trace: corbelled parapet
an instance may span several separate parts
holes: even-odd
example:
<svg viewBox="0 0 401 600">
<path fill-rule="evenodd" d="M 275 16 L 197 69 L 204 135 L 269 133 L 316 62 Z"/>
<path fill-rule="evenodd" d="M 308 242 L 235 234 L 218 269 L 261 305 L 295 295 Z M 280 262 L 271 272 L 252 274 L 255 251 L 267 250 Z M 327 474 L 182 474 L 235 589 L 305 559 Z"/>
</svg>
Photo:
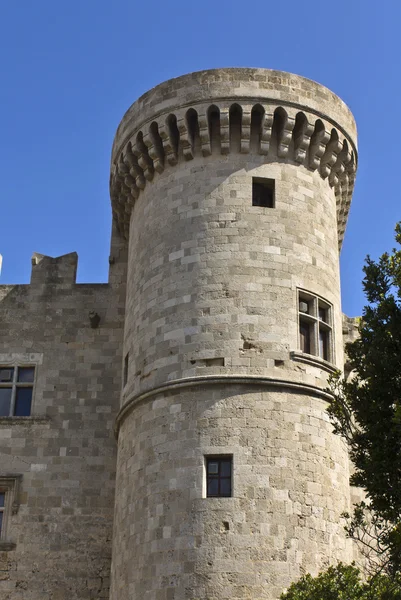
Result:
<svg viewBox="0 0 401 600">
<path fill-rule="evenodd" d="M 212 154 L 227 154 L 232 152 L 259 154 L 264 162 L 292 162 L 318 172 L 335 191 L 337 207 L 338 239 L 341 247 L 354 185 L 357 158 L 355 121 L 347 106 L 332 92 L 318 83 L 296 75 L 267 69 L 227 68 L 192 73 L 160 84 L 137 100 L 126 113 L 118 129 L 113 146 L 110 185 L 113 213 L 121 234 L 128 238 L 131 212 L 136 200 L 145 186 L 166 169 L 174 168 L 180 161 L 190 161 L 196 156 L 202 156 L 207 160 Z"/>
</svg>

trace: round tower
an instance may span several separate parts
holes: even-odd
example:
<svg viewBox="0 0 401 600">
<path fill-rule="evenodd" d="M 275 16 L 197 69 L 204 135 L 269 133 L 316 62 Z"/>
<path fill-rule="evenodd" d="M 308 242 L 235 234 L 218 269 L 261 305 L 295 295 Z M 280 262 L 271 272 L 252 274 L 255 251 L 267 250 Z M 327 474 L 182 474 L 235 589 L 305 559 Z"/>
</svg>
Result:
<svg viewBox="0 0 401 600">
<path fill-rule="evenodd" d="M 330 562 L 351 559 L 339 515 L 349 508 L 348 458 L 345 444 L 333 434 L 326 412 L 328 373 L 343 367 L 339 266 L 339 252 L 351 198 L 356 166 L 356 127 L 348 107 L 327 88 L 299 76 L 271 70 L 234 68 L 196 72 L 160 84 L 131 105 L 118 128 L 112 152 L 111 194 L 114 220 L 129 247 L 122 402 L 117 421 L 118 455 L 111 600 L 277 599 L 284 588 L 306 570 L 315 573 Z"/>
</svg>

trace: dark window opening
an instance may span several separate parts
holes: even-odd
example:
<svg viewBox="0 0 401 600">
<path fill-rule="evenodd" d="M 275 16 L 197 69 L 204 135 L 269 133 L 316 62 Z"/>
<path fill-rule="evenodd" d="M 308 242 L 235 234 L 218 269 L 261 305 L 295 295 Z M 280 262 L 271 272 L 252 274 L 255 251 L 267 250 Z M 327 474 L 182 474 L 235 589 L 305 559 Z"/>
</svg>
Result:
<svg viewBox="0 0 401 600">
<path fill-rule="evenodd" d="M 124 388 L 128 381 L 128 376 L 129 358 L 129 352 L 127 352 L 127 353 L 124 360 L 123 379 L 123 387 L 124 385 Z"/>
<path fill-rule="evenodd" d="M 257 178 L 252 178 L 252 205 L 255 206 L 270 208 L 274 208 L 275 204 L 275 182 L 273 179 Z"/>
<path fill-rule="evenodd" d="M 32 396 L 33 388 L 17 388 L 16 392 L 16 396 L 14 412 L 14 416 L 30 416 L 31 412 Z"/>
<path fill-rule="evenodd" d="M 329 360 L 329 331 L 319 328 L 319 356 L 325 360 Z"/>
<path fill-rule="evenodd" d="M 206 460 L 207 486 L 207 497 L 232 497 L 232 457 L 207 457 Z"/>
<path fill-rule="evenodd" d="M 303 353 L 311 354 L 311 328 L 309 323 L 303 322 L 301 319 L 299 324 L 300 338 L 300 348 Z"/>
<path fill-rule="evenodd" d="M 0 492 L 0 538 L 2 538 L 3 528 L 3 518 L 5 507 L 5 492 Z"/>
<path fill-rule="evenodd" d="M 24 367 L 0 367 L 0 417 L 17 416 L 30 416 L 31 412 L 35 374 L 35 367 L 29 366 Z"/>
</svg>

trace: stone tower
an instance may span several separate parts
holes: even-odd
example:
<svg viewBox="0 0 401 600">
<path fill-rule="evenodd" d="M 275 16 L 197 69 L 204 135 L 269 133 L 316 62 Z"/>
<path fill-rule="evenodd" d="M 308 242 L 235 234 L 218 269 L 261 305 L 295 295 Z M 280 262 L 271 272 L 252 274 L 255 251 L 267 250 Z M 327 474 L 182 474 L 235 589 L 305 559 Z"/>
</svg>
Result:
<svg viewBox="0 0 401 600">
<path fill-rule="evenodd" d="M 114 217 L 119 233 L 129 240 L 121 409 L 117 418 L 118 450 L 111 600 L 277 599 L 284 587 L 306 570 L 315 573 L 329 562 L 351 559 L 339 515 L 349 507 L 348 456 L 342 441 L 333 435 L 326 413 L 326 381 L 329 373 L 343 366 L 339 257 L 356 171 L 356 127 L 348 107 L 328 89 L 310 80 L 287 73 L 261 69 L 220 69 L 194 73 L 163 83 L 141 97 L 126 113 L 117 131 L 112 154 L 111 193 Z"/>
</svg>

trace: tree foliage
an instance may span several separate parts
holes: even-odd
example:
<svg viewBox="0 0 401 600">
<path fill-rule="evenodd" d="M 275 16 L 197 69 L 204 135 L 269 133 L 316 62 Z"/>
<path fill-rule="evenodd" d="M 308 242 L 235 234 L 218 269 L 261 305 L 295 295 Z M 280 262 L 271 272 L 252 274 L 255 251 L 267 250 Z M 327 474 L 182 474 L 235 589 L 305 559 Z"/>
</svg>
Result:
<svg viewBox="0 0 401 600">
<path fill-rule="evenodd" d="M 393 249 L 392 254 L 384 253 L 377 262 L 368 257 L 365 264 L 363 286 L 368 303 L 364 310 L 359 329 L 359 338 L 345 348 L 354 377 L 347 381 L 338 376 L 332 379 L 331 385 L 334 397 L 329 410 L 336 432 L 348 441 L 351 458 L 355 467 L 351 482 L 365 490 L 367 501 L 356 506 L 348 525 L 348 534 L 361 543 L 374 571 L 381 571 L 391 576 L 401 572 L 401 249 Z M 396 242 L 401 245 L 401 224 L 396 226 Z"/>
<path fill-rule="evenodd" d="M 347 441 L 355 469 L 350 483 L 365 490 L 366 501 L 355 505 L 353 515 L 345 515 L 348 519 L 347 534 L 358 542 L 366 560 L 363 574 L 355 565 L 331 567 L 317 577 L 305 576 L 280 597 L 284 600 L 401 600 L 401 249 L 401 223 L 396 226 L 396 241 L 399 246 L 390 253 L 384 253 L 377 262 L 367 257 L 364 269 L 363 287 L 367 301 L 359 327 L 359 338 L 345 347 L 353 377 L 346 380 L 339 374 L 331 379 L 330 385 L 333 399 L 329 407 L 329 412 L 335 431 Z"/>
<path fill-rule="evenodd" d="M 353 565 L 346 566 L 341 563 L 335 567 L 330 567 L 328 570 L 314 578 L 309 574 L 304 576 L 297 582 L 292 584 L 288 590 L 281 595 L 281 600 L 401 600 L 401 581 L 393 580 L 385 576 L 380 576 L 366 582 L 362 581 L 361 573 L 358 568 Z"/>
</svg>

